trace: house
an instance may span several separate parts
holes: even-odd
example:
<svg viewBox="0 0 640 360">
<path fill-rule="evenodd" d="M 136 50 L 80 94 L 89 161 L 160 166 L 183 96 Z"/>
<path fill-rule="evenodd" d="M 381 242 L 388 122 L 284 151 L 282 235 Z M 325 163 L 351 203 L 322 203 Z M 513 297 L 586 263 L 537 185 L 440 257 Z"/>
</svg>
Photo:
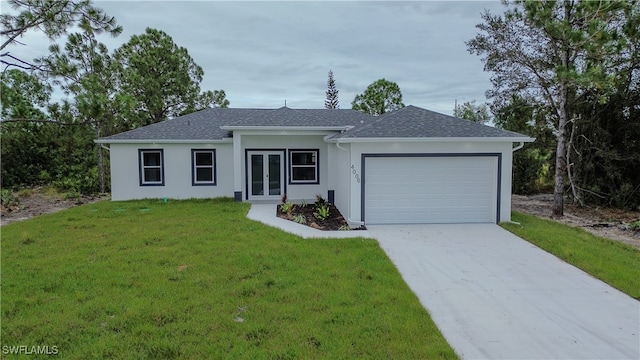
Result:
<svg viewBox="0 0 640 360">
<path fill-rule="evenodd" d="M 239 201 L 279 201 L 284 193 L 293 201 L 313 200 L 318 193 L 335 204 L 350 224 L 499 222 L 510 220 L 511 203 L 512 153 L 534 138 L 461 119 L 413 106 L 407 107 L 376 117 L 352 110 L 304 109 L 281 108 L 277 109 L 209 109 L 96 140 L 110 146 L 112 201 L 146 198 L 201 198 L 232 197 Z"/>
</svg>

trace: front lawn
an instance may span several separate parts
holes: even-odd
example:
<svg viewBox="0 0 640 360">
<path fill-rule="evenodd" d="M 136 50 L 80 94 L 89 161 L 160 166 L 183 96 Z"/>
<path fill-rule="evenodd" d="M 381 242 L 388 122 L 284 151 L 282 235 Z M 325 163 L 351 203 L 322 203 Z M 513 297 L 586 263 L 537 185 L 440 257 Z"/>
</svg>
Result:
<svg viewBox="0 0 640 360">
<path fill-rule="evenodd" d="M 228 200 L 206 201 L 148 201 L 100 202 L 2 227 L 1 258 L 2 358 L 9 358 L 8 346 L 55 346 L 60 358 L 71 359 L 103 358 L 118 359 L 201 359 L 210 358 L 257 359 L 353 359 L 358 358 L 433 359 L 457 357 L 376 241 L 367 239 L 305 240 L 245 218 L 249 205 Z"/>
<path fill-rule="evenodd" d="M 512 212 L 512 220 L 521 224 L 506 223 L 500 224 L 506 229 L 552 254 L 633 297 L 640 300 L 640 249 L 615 241 L 595 236 L 579 228 L 570 227 L 560 223 L 517 212 Z"/>
</svg>

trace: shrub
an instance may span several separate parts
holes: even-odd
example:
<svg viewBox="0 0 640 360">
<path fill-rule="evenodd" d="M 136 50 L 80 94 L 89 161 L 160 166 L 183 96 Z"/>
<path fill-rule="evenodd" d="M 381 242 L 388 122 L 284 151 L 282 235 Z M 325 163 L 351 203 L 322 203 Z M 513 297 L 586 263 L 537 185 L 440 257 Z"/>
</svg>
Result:
<svg viewBox="0 0 640 360">
<path fill-rule="evenodd" d="M 288 202 L 280 204 L 280 210 L 284 213 L 285 213 L 289 214 L 293 209 L 295 205 L 291 202 Z"/>
<path fill-rule="evenodd" d="M 323 195 L 317 194 L 316 195 L 316 200 L 314 204 L 316 208 L 317 208 L 328 205 L 328 201 L 321 196 Z"/>
<path fill-rule="evenodd" d="M 305 216 L 301 214 L 297 214 L 294 218 L 294 221 L 297 223 L 302 224 L 306 224 L 306 220 Z"/>
<path fill-rule="evenodd" d="M 7 207 L 14 206 L 19 204 L 19 200 L 15 197 L 11 189 L 2 189 L 0 192 L 0 202 L 3 206 Z"/>
<path fill-rule="evenodd" d="M 324 205 L 316 207 L 316 212 L 314 212 L 314 216 L 320 220 L 324 221 L 328 219 L 330 215 L 330 210 L 328 204 L 324 204 Z"/>
</svg>

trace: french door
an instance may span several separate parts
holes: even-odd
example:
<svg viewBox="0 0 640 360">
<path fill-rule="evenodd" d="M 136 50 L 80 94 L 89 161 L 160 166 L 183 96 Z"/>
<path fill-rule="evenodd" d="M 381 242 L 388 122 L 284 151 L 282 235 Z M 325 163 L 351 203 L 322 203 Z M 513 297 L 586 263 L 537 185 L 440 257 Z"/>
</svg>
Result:
<svg viewBox="0 0 640 360">
<path fill-rule="evenodd" d="M 271 199 L 280 198 L 284 192 L 284 165 L 283 161 L 284 155 L 284 151 L 248 151 L 248 178 L 249 184 L 248 189 L 249 199 Z"/>
</svg>

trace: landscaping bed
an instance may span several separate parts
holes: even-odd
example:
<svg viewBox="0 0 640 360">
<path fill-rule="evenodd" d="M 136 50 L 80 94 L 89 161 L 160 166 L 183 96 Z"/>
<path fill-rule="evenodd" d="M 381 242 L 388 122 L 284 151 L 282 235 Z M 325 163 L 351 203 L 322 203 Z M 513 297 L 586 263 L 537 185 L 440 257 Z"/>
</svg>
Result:
<svg viewBox="0 0 640 360">
<path fill-rule="evenodd" d="M 351 229 L 348 223 L 344 218 L 336 206 L 330 203 L 317 194 L 315 203 L 306 203 L 296 204 L 287 201 L 286 194 L 282 200 L 281 204 L 277 205 L 277 216 L 281 218 L 296 222 L 316 229 L 328 231 L 345 230 L 358 230 L 362 228 Z"/>
</svg>

